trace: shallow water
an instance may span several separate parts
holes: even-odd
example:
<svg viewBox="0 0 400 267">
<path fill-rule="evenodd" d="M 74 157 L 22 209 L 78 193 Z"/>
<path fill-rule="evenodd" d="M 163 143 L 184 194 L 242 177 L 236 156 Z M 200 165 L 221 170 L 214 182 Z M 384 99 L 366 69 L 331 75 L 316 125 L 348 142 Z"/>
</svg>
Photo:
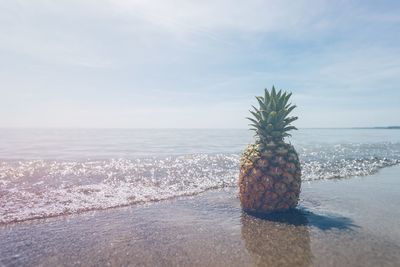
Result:
<svg viewBox="0 0 400 267">
<path fill-rule="evenodd" d="M 0 129 L 0 204 L 0 223 L 47 217 L 96 209 L 101 209 L 200 193 L 210 189 L 236 186 L 239 160 L 242 149 L 252 141 L 252 132 L 245 130 L 174 130 L 66 129 Z M 369 175 L 384 167 L 400 163 L 400 130 L 366 129 L 304 129 L 294 133 L 294 138 L 290 139 L 299 153 L 302 164 L 303 180 L 316 180 Z"/>
<path fill-rule="evenodd" d="M 289 213 L 271 215 L 266 218 L 259 218 L 243 213 L 234 188 L 211 190 L 198 196 L 177 198 L 156 203 L 147 203 L 102 211 L 93 211 L 85 213 L 11 224 L 0 225 L 0 266 L 11 266 L 270 266 L 361 266 L 365 267 L 386 266 L 400 266 L 400 230 L 398 226 L 400 215 L 398 194 L 400 187 L 400 167 L 386 168 L 374 176 L 342 180 L 314 181 L 304 183 L 300 206 L 297 210 Z"/>
</svg>

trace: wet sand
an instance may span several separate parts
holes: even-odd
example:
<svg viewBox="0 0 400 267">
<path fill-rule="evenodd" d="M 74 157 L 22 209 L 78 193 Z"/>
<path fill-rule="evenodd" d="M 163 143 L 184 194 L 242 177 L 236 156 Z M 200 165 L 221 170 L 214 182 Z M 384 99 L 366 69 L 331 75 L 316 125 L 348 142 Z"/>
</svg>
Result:
<svg viewBox="0 0 400 267">
<path fill-rule="evenodd" d="M 200 195 L 120 208 L 4 225 L 0 225 L 0 266 L 187 266 L 400 266 L 400 166 L 385 169 L 375 175 L 336 181 L 323 181 L 303 183 L 300 208 L 292 212 L 261 218 L 246 214 L 241 211 L 239 201 L 234 188 L 207 192 Z"/>
</svg>

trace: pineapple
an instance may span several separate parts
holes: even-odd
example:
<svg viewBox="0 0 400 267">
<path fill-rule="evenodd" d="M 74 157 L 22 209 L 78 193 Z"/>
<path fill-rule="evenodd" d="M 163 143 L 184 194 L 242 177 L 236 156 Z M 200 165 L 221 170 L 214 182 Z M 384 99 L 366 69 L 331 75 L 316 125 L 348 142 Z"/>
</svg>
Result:
<svg viewBox="0 0 400 267">
<path fill-rule="evenodd" d="M 241 205 L 245 211 L 259 213 L 267 213 L 279 211 L 285 211 L 295 207 L 298 203 L 301 185 L 301 172 L 299 158 L 297 153 L 292 145 L 284 142 L 284 138 L 290 136 L 289 131 L 298 129 L 290 124 L 298 118 L 296 117 L 287 117 L 296 106 L 288 102 L 292 94 L 279 90 L 277 93 L 273 86 L 270 93 L 266 88 L 264 97 L 260 96 L 256 98 L 259 104 L 259 109 L 253 106 L 253 110 L 250 111 L 254 118 L 248 118 L 251 122 L 252 129 L 255 133 L 256 140 L 254 144 L 249 145 L 242 155 L 240 163 L 239 188 Z"/>
</svg>

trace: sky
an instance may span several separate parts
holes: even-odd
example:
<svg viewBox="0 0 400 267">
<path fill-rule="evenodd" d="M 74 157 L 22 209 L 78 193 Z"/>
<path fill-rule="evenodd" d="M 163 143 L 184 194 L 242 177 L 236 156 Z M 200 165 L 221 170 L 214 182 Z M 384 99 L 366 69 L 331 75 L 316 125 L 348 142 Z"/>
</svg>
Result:
<svg viewBox="0 0 400 267">
<path fill-rule="evenodd" d="M 294 124 L 299 127 L 358 127 L 400 125 L 400 1 L 291 1 L 163 0 L 128 1 L 124 0 L 57 0 L 14 1 L 0 0 L 0 127 L 63 127 L 96 128 L 247 128 L 248 108 L 257 102 L 253 96 L 263 94 L 264 88 L 275 87 L 293 92 L 292 102 L 298 106 L 295 113 L 300 119 Z"/>
</svg>

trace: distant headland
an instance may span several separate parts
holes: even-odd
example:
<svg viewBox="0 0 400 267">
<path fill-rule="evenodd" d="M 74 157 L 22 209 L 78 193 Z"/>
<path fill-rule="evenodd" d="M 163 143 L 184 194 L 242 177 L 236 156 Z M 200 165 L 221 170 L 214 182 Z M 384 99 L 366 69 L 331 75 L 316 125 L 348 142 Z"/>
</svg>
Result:
<svg viewBox="0 0 400 267">
<path fill-rule="evenodd" d="M 400 126 L 388 126 L 386 127 L 372 127 L 375 129 L 400 129 Z"/>
<path fill-rule="evenodd" d="M 382 127 L 352 127 L 352 129 L 400 129 L 400 126 L 384 126 Z"/>
</svg>

